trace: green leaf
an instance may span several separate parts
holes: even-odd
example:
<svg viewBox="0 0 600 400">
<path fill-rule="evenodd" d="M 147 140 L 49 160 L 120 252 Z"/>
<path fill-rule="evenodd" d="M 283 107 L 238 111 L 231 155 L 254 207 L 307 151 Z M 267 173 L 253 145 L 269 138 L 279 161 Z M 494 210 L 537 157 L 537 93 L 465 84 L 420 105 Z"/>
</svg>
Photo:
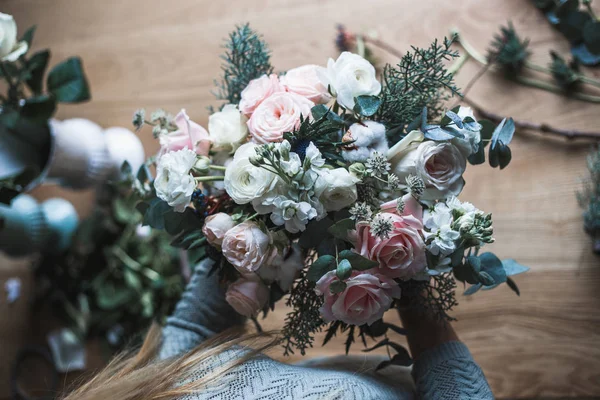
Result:
<svg viewBox="0 0 600 400">
<path fill-rule="evenodd" d="M 45 124 L 53 115 L 56 109 L 56 102 L 54 98 L 45 94 L 25 99 L 21 109 L 21 117 L 37 124 Z"/>
<path fill-rule="evenodd" d="M 329 289 L 332 294 L 337 294 L 342 292 L 346 289 L 347 285 L 345 282 L 337 280 L 338 281 L 334 281 L 330 284 Z"/>
<path fill-rule="evenodd" d="M 509 287 L 519 296 L 520 296 L 520 291 L 516 283 L 509 277 L 508 277 L 506 282 Z"/>
<path fill-rule="evenodd" d="M 396 354 L 388 361 L 382 361 L 376 368 L 376 372 L 391 365 L 394 365 L 407 367 L 412 365 L 413 361 L 406 349 L 401 353 Z"/>
<path fill-rule="evenodd" d="M 586 46 L 590 52 L 597 55 L 600 54 L 600 21 L 593 21 L 589 20 L 583 27 L 582 33 L 584 42 Z"/>
<path fill-rule="evenodd" d="M 500 142 L 505 145 L 508 145 L 514 136 L 515 130 L 514 120 L 511 118 L 501 120 L 501 122 L 496 128 L 492 136 L 491 143 L 492 150 L 496 145 L 499 141 Z"/>
<path fill-rule="evenodd" d="M 20 118 L 19 112 L 11 108 L 5 108 L 0 114 L 0 124 L 4 125 L 7 129 L 12 129 L 16 128 Z"/>
<path fill-rule="evenodd" d="M 320 104 L 311 108 L 311 113 L 313 117 L 314 120 L 319 120 L 328 114 L 330 110 L 328 107 L 322 104 Z"/>
<path fill-rule="evenodd" d="M 520 264 L 513 259 L 505 259 L 507 260 L 502 260 L 502 264 L 507 276 L 511 276 L 519 274 L 526 272 L 530 270 L 530 268 L 526 266 Z"/>
<path fill-rule="evenodd" d="M 378 110 L 381 105 L 382 101 L 379 97 L 375 96 L 366 95 L 362 95 L 355 98 L 355 102 L 354 111 L 358 114 L 367 117 L 373 116 Z"/>
<path fill-rule="evenodd" d="M 349 218 L 347 218 L 339 221 L 328 228 L 327 231 L 333 236 L 338 239 L 343 240 L 348 240 L 348 231 L 355 229 L 356 226 L 355 221 Z"/>
<path fill-rule="evenodd" d="M 192 231 L 196 230 L 199 225 L 199 220 L 194 210 L 188 207 L 182 212 L 177 212 L 171 209 L 164 214 L 164 228 L 166 232 L 172 235 L 176 235 L 182 232 Z"/>
<path fill-rule="evenodd" d="M 370 260 L 351 250 L 344 250 L 339 253 L 339 258 L 344 260 L 348 260 L 354 270 L 361 271 L 368 270 L 376 267 L 380 264 L 378 262 Z"/>
<path fill-rule="evenodd" d="M 481 136 L 481 142 L 484 146 L 484 147 L 488 145 L 490 142 L 493 136 L 493 134 L 495 130 L 496 125 L 491 121 L 487 120 L 480 120 L 479 123 L 481 126 L 480 134 Z"/>
<path fill-rule="evenodd" d="M 20 40 L 21 41 L 25 41 L 28 45 L 29 48 L 31 48 L 32 43 L 36 29 L 37 28 L 34 24 L 34 26 L 32 26 L 28 29 L 25 32 L 22 36 Z"/>
<path fill-rule="evenodd" d="M 483 285 L 480 282 L 469 287 L 469 288 L 462 294 L 468 296 L 473 294 L 477 292 L 481 289 Z"/>
<path fill-rule="evenodd" d="M 336 268 L 336 260 L 334 256 L 329 255 L 325 255 L 320 257 L 312 263 L 307 274 L 307 278 L 309 281 L 316 282 L 324 275 L 328 272 Z"/>
<path fill-rule="evenodd" d="M 165 229 L 165 214 L 173 209 L 164 201 L 157 198 L 154 198 L 148 202 L 142 202 L 135 206 L 144 216 L 143 219 L 143 225 L 148 225 L 153 228 L 160 229 Z"/>
<path fill-rule="evenodd" d="M 481 142 L 479 144 L 478 151 L 470 155 L 469 155 L 468 159 L 469 163 L 473 165 L 477 165 L 485 163 L 485 149 L 484 144 L 485 143 Z"/>
<path fill-rule="evenodd" d="M 506 282 L 507 276 L 501 260 L 497 256 L 489 252 L 487 252 L 482 254 L 478 257 L 481 263 L 481 270 L 485 272 L 491 276 L 495 284 L 498 284 Z"/>
<path fill-rule="evenodd" d="M 59 102 L 74 103 L 90 100 L 90 96 L 89 87 L 83 69 L 82 64 L 80 59 L 76 57 L 72 57 L 55 66 L 50 72 L 47 79 L 47 86 L 49 91 L 56 97 Z"/>
<path fill-rule="evenodd" d="M 352 266 L 350 262 L 346 259 L 342 259 L 339 263 L 336 270 L 336 274 L 339 279 L 342 280 L 348 279 L 351 276 L 352 272 Z"/>
<path fill-rule="evenodd" d="M 474 284 L 479 283 L 479 274 L 481 270 L 481 260 L 477 257 L 471 256 L 466 258 L 465 263 L 457 266 L 453 268 L 454 276 L 460 281 L 469 283 Z"/>
<path fill-rule="evenodd" d="M 451 130 L 446 130 L 436 125 L 427 125 L 423 133 L 426 138 L 436 141 L 445 141 L 450 140 L 456 137 L 460 138 L 464 138 L 464 135 L 459 132 Z"/>
<path fill-rule="evenodd" d="M 112 203 L 113 214 L 116 221 L 125 224 L 136 221 L 138 217 L 138 214 L 133 212 L 132 208 L 125 198 L 121 197 L 116 197 Z"/>
<path fill-rule="evenodd" d="M 560 18 L 561 18 L 572 12 L 577 10 L 579 7 L 579 0 L 558 0 L 555 11 L 556 15 Z"/>
<path fill-rule="evenodd" d="M 592 54 L 584 43 L 571 47 L 571 53 L 577 60 L 579 62 L 584 65 L 589 66 L 594 66 L 600 64 L 600 55 Z"/>
<path fill-rule="evenodd" d="M 34 93 L 37 94 L 41 93 L 43 86 L 43 78 L 50 58 L 50 54 L 49 50 L 43 50 L 35 53 L 27 62 L 27 69 L 29 70 L 30 76 L 26 81 L 27 84 Z"/>
<path fill-rule="evenodd" d="M 449 123 L 454 123 L 458 129 L 463 129 L 464 126 L 461 117 L 456 114 L 456 113 L 452 111 L 449 111 L 445 114 L 445 118 L 448 118 Z M 444 124 L 443 123 L 444 119 L 442 122 L 442 126 Z"/>
<path fill-rule="evenodd" d="M 481 271 L 479 274 L 479 278 L 481 283 L 486 286 L 490 286 L 495 284 L 495 282 L 492 276 L 486 272 L 485 271 Z"/>
<path fill-rule="evenodd" d="M 500 143 L 496 149 L 496 151 L 498 154 L 498 162 L 500 169 L 504 169 L 510 162 L 512 158 L 512 156 L 511 151 L 509 147 L 505 145 Z"/>
<path fill-rule="evenodd" d="M 583 32 L 583 28 L 585 27 L 586 23 L 591 22 L 592 18 L 589 13 L 582 11 L 577 10 L 570 13 L 561 18 L 558 25 L 558 28 L 568 40 L 572 43 L 578 43 L 584 40 Z"/>
<path fill-rule="evenodd" d="M 313 220 L 308 223 L 305 230 L 300 236 L 298 244 L 301 248 L 306 249 L 316 248 L 323 240 L 327 233 L 328 228 L 332 226 L 333 222 L 330 218 L 326 217 L 321 220 L 317 221 Z"/>
</svg>

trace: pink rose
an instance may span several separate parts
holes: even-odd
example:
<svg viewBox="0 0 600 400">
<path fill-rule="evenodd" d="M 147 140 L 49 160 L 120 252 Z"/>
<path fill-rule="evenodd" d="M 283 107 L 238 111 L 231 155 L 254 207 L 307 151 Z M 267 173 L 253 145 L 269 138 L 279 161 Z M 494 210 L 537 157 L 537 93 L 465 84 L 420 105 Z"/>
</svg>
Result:
<svg viewBox="0 0 600 400">
<path fill-rule="evenodd" d="M 380 263 L 379 272 L 391 278 L 410 278 L 425 269 L 426 263 L 425 244 L 422 237 L 423 227 L 422 220 L 412 215 L 400 215 L 396 213 L 382 212 L 379 217 L 391 220 L 394 228 L 387 238 L 382 238 L 372 235 L 369 222 L 358 222 L 357 227 L 357 235 L 356 252 L 367 258 Z"/>
<path fill-rule="evenodd" d="M 255 142 L 262 144 L 283 141 L 283 132 L 292 132 L 299 126 L 301 116 L 308 117 L 314 104 L 313 102 L 297 94 L 289 92 L 279 92 L 270 96 L 258 106 L 247 123 L 250 132 Z"/>
<path fill-rule="evenodd" d="M 223 254 L 226 258 L 240 273 L 245 274 L 256 271 L 265 263 L 269 263 L 276 254 L 276 250 L 272 248 L 270 236 L 261 230 L 258 225 L 252 222 L 244 222 L 228 230 L 225 235 L 222 244 L 222 250 Z"/>
<path fill-rule="evenodd" d="M 247 317 L 256 316 L 268 301 L 269 295 L 269 290 L 265 284 L 257 277 L 256 278 L 249 275 L 241 278 L 229 285 L 225 296 L 226 300 L 236 312 Z"/>
<path fill-rule="evenodd" d="M 400 288 L 394 280 L 386 276 L 370 271 L 354 271 L 346 281 L 347 287 L 342 293 L 332 294 L 330 290 L 331 283 L 337 280 L 335 271 L 331 271 L 324 275 L 316 284 L 317 293 L 324 296 L 324 304 L 320 310 L 324 320 L 328 322 L 338 320 L 348 324 L 355 325 L 371 324 L 382 318 L 384 313 L 389 309 L 394 298 L 399 298 L 401 294 Z"/>
<path fill-rule="evenodd" d="M 245 89 L 241 92 L 241 99 L 238 107 L 240 111 L 248 117 L 252 114 L 259 105 L 267 98 L 274 93 L 286 91 L 285 89 L 280 83 L 277 74 L 271 74 L 270 76 L 263 75 L 259 78 L 252 80 Z"/>
<path fill-rule="evenodd" d="M 326 74 L 326 69 L 323 67 L 315 65 L 306 65 L 289 70 L 281 79 L 281 83 L 285 87 L 287 91 L 295 93 L 304 97 L 310 100 L 316 104 L 326 104 L 331 100 L 331 96 L 328 91 L 327 85 L 318 77 Z"/>
<path fill-rule="evenodd" d="M 190 119 L 183 109 L 176 115 L 174 121 L 179 130 L 160 135 L 159 139 L 161 147 L 160 154 L 168 152 L 176 151 L 187 148 L 199 155 L 208 156 L 211 144 L 211 140 L 208 133 L 204 128 L 192 121 Z"/>
<path fill-rule="evenodd" d="M 225 235 L 227 231 L 235 226 L 235 223 L 230 215 L 221 212 L 210 216 L 206 218 L 202 231 L 206 238 L 209 244 L 219 247 L 221 246 Z"/>
</svg>

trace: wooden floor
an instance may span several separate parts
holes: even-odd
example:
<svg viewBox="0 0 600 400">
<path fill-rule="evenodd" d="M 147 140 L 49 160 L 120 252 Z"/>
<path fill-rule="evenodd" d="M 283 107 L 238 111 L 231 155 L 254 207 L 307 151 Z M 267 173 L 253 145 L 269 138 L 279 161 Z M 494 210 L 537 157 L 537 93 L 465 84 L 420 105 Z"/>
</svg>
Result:
<svg viewBox="0 0 600 400">
<path fill-rule="evenodd" d="M 105 126 L 130 126 L 132 112 L 138 107 L 163 108 L 173 112 L 185 107 L 193 119 L 205 125 L 207 120 L 206 107 L 215 102 L 210 92 L 219 73 L 220 44 L 234 24 L 249 21 L 271 44 L 275 69 L 283 70 L 306 63 L 325 64 L 328 57 L 336 55 L 333 42 L 335 24 L 342 23 L 357 31 L 374 30 L 400 50 L 412 45 L 425 45 L 457 26 L 476 49 L 485 50 L 498 25 L 511 19 L 522 34 L 531 38 L 535 61 L 546 64 L 550 47 L 566 54 L 567 46 L 561 36 L 553 31 L 527 0 L 484 1 L 410 0 L 179 0 L 166 2 L 159 0 L 1 0 L 1 12 L 14 14 L 20 29 L 37 23 L 35 49 L 51 47 L 54 62 L 74 54 L 82 56 L 92 87 L 93 101 L 86 105 L 60 107 L 59 118 L 86 117 Z M 530 273 L 516 277 L 522 292 L 520 299 L 506 287 L 462 299 L 456 311 L 456 328 L 484 370 L 498 398 L 579 397 L 600 397 L 600 264 L 582 230 L 582 222 L 574 194 L 585 171 L 585 156 L 590 144 L 551 139 L 531 132 L 519 132 L 513 143 L 513 163 L 502 172 L 484 166 L 470 167 L 466 175 L 467 185 L 461 197 L 494 214 L 496 244 L 492 248 L 501 257 L 513 257 L 532 268 Z M 569 128 L 600 130 L 600 107 L 509 84 L 491 74 L 479 80 L 469 96 L 488 109 L 517 118 Z M 25 312 L 22 305 L 10 308 L 1 305 L 0 352 L 2 363 L 7 363 L 29 325 L 15 322 Z M 91 193 L 73 193 L 46 186 L 36 192 L 40 198 L 59 195 L 74 201 L 83 216 L 93 205 Z M 0 278 L 27 274 L 24 268 L 14 269 L 14 263 L 0 262 Z M 309 356 L 342 353 L 341 340 L 325 348 L 315 348 Z M 479 68 L 471 62 L 460 71 L 458 82 L 465 84 Z M 142 139 L 150 155 L 157 147 L 148 132 Z M 266 325 L 277 328 L 286 310 L 282 309 Z"/>
</svg>

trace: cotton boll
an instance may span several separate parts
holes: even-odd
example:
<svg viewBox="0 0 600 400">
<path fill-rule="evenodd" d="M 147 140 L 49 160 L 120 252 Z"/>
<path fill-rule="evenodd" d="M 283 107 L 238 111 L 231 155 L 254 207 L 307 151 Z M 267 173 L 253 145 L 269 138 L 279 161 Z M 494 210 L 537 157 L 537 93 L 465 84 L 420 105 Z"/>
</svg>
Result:
<svg viewBox="0 0 600 400">
<path fill-rule="evenodd" d="M 131 167 L 133 173 L 136 174 L 145 161 L 145 153 L 142 143 L 136 135 L 128 129 L 120 127 L 113 127 L 105 130 L 104 135 L 107 149 L 110 155 L 112 162 L 112 170 L 111 177 L 118 177 L 121 167 L 126 160 Z"/>
</svg>

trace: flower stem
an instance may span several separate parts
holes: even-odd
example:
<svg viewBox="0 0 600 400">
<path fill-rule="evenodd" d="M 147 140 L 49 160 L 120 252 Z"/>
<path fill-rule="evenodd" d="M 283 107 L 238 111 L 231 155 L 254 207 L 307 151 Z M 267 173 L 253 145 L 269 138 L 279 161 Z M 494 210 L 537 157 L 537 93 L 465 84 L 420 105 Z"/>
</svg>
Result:
<svg viewBox="0 0 600 400">
<path fill-rule="evenodd" d="M 538 80 L 517 75 L 514 78 L 517 82 L 526 86 L 534 87 L 540 89 L 559 94 L 565 95 L 576 99 L 593 103 L 600 103 L 600 96 L 590 95 L 578 92 L 570 92 L 567 95 L 563 89 L 556 85 Z"/>
<path fill-rule="evenodd" d="M 207 182 L 218 181 L 222 181 L 224 180 L 224 176 L 203 176 L 201 177 L 196 177 L 194 178 L 196 182 Z"/>
<path fill-rule="evenodd" d="M 403 53 L 387 43 L 377 39 L 366 36 L 360 36 L 365 43 L 367 43 L 371 44 L 399 58 L 403 58 Z"/>
<path fill-rule="evenodd" d="M 452 75 L 454 75 L 458 73 L 462 67 L 463 67 L 470 57 L 469 53 L 465 53 L 461 55 L 460 56 L 457 61 L 452 64 L 448 69 L 447 71 Z"/>
<path fill-rule="evenodd" d="M 210 165 L 209 168 L 214 170 L 221 171 L 225 171 L 226 169 L 226 167 L 222 166 L 214 165 Z"/>
</svg>

